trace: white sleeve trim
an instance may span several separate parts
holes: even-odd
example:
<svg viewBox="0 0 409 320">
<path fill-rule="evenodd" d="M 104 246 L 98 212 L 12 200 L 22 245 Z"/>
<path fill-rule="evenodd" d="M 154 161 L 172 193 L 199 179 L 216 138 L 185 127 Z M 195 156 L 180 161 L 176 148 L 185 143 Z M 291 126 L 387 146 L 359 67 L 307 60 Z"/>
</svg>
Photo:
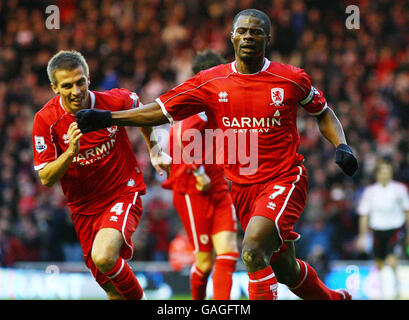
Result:
<svg viewBox="0 0 409 320">
<path fill-rule="evenodd" d="M 160 99 L 158 97 L 155 101 L 159 104 L 161 108 L 164 115 L 166 116 L 172 126 L 174 123 L 174 121 L 172 117 L 167 111 L 164 105 Z"/>
<path fill-rule="evenodd" d="M 48 163 L 48 162 L 44 163 L 43 163 L 39 165 L 35 166 L 34 165 L 34 170 L 37 171 L 38 171 L 45 167 Z"/>
<path fill-rule="evenodd" d="M 309 93 L 306 98 L 302 99 L 304 100 L 299 101 L 300 104 L 304 106 L 305 105 L 312 101 L 312 100 L 314 96 L 315 89 L 312 85 Z"/>
<path fill-rule="evenodd" d="M 356 209 L 357 214 L 361 216 L 365 216 L 369 215 L 370 211 L 371 211 L 370 206 L 368 202 L 368 198 L 370 195 L 368 196 L 368 194 L 371 190 L 371 186 L 368 186 L 363 192 L 360 199 L 359 200 L 358 205 Z"/>
<path fill-rule="evenodd" d="M 309 115 L 316 116 L 321 114 L 328 108 L 328 104 L 326 102 L 322 110 L 316 113 L 310 113 L 308 112 Z"/>
<path fill-rule="evenodd" d="M 204 110 L 202 113 L 201 111 L 198 115 L 203 121 L 208 122 L 208 118 Z"/>
</svg>

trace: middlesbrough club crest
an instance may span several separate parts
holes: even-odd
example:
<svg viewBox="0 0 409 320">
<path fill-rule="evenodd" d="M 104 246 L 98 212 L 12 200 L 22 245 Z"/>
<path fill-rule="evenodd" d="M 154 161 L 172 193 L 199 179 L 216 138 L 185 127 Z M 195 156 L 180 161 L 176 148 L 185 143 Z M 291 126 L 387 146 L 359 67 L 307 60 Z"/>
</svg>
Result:
<svg viewBox="0 0 409 320">
<path fill-rule="evenodd" d="M 270 105 L 278 106 L 281 106 L 284 99 L 284 89 L 280 88 L 271 88 L 271 95 L 272 103 L 271 101 Z"/>
</svg>

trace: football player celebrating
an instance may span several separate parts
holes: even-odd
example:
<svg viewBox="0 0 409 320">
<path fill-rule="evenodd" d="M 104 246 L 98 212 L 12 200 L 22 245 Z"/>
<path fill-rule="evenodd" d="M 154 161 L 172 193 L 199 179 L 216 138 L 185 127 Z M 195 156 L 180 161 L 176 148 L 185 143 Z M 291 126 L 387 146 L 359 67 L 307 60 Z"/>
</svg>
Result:
<svg viewBox="0 0 409 320">
<path fill-rule="evenodd" d="M 75 230 L 83 251 L 85 262 L 98 283 L 106 291 L 109 299 L 140 299 L 145 296 L 138 281 L 125 259 L 130 259 L 133 255 L 133 246 L 131 237 L 139 223 L 142 213 L 142 204 L 140 196 L 144 194 L 146 189 L 142 174 L 132 150 L 125 128 L 114 126 L 108 126 L 104 129 L 87 134 L 82 134 L 77 126 L 75 115 L 78 110 L 95 108 L 114 111 L 137 108 L 140 106 L 139 96 L 125 89 L 115 89 L 103 92 L 89 91 L 90 80 L 88 66 L 83 56 L 77 51 L 60 51 L 49 60 L 47 70 L 52 90 L 58 95 L 49 101 L 34 117 L 32 136 L 33 140 L 34 166 L 43 184 L 50 187 L 59 180 L 71 212 Z M 150 150 L 154 147 L 157 153 L 152 153 L 151 159 L 159 173 L 163 174 L 160 168 L 161 162 L 169 157 L 160 150 L 151 128 L 146 127 L 141 130 Z"/>
<path fill-rule="evenodd" d="M 151 126 L 183 119 L 203 111 L 210 117 L 215 118 L 218 126 L 226 136 L 237 139 L 226 141 L 224 169 L 226 178 L 232 181 L 231 191 L 234 205 L 245 234 L 242 245 L 241 257 L 249 276 L 249 299 L 277 299 L 277 281 L 286 284 L 295 294 L 304 299 L 351 299 L 349 293 L 343 289 L 335 291 L 326 287 L 310 264 L 296 258 L 294 243 L 300 236 L 292 229 L 305 207 L 308 183 L 306 170 L 303 164 L 303 156 L 297 153 L 300 140 L 296 124 L 298 104 L 302 106 L 307 112 L 316 118 L 320 133 L 335 147 L 335 161 L 348 176 L 354 175 L 358 168 L 357 160 L 347 143 L 342 126 L 321 92 L 312 86 L 310 77 L 305 71 L 290 65 L 285 65 L 265 59 L 265 49 L 270 40 L 271 21 L 266 14 L 256 9 L 247 9 L 238 13 L 233 20 L 231 39 L 235 54 L 234 62 L 203 71 L 138 110 L 112 112 L 108 111 L 86 110 L 77 113 L 77 124 L 83 133 L 112 125 L 125 126 Z M 250 155 L 250 162 L 239 161 L 245 152 Z M 257 167 L 251 166 L 255 157 Z"/>
</svg>

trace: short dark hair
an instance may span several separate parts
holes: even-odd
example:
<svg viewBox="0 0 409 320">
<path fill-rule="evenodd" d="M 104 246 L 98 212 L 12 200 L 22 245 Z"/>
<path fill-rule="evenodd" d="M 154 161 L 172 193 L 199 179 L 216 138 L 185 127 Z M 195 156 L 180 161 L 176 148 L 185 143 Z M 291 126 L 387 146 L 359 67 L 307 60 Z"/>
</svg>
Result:
<svg viewBox="0 0 409 320">
<path fill-rule="evenodd" d="M 267 36 L 268 35 L 270 34 L 271 26 L 271 21 L 267 14 L 257 9 L 246 9 L 241 11 L 237 14 L 236 15 L 233 20 L 232 26 L 233 30 L 237 21 L 240 16 L 251 16 L 259 19 L 263 21 L 263 28 Z"/>
<path fill-rule="evenodd" d="M 80 52 L 73 50 L 69 51 L 61 50 L 52 57 L 49 61 L 47 67 L 47 74 L 50 81 L 56 86 L 55 71 L 59 69 L 66 70 L 72 70 L 82 66 L 87 77 L 89 76 L 89 68 L 87 63 L 85 59 Z"/>
<path fill-rule="evenodd" d="M 192 70 L 195 75 L 199 72 L 221 64 L 225 64 L 227 62 L 226 61 L 222 56 L 211 50 L 205 50 L 200 52 L 194 57 L 193 61 Z"/>
</svg>

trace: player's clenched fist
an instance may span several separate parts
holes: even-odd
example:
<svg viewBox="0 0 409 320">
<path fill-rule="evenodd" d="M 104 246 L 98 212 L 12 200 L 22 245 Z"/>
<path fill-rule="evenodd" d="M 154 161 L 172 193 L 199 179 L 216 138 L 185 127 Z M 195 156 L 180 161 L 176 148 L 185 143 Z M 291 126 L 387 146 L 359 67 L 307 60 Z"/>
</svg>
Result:
<svg viewBox="0 0 409 320">
<path fill-rule="evenodd" d="M 69 144 L 68 148 L 74 155 L 78 153 L 80 148 L 80 138 L 82 137 L 82 133 L 78 127 L 76 122 L 72 122 L 74 123 L 71 123 L 68 129 L 67 136 L 68 136 Z"/>
<path fill-rule="evenodd" d="M 78 123 L 78 127 L 81 131 L 84 134 L 88 132 L 94 131 L 112 126 L 112 116 L 110 111 L 104 110 L 87 109 L 83 109 L 76 113 L 76 122 Z"/>
</svg>

